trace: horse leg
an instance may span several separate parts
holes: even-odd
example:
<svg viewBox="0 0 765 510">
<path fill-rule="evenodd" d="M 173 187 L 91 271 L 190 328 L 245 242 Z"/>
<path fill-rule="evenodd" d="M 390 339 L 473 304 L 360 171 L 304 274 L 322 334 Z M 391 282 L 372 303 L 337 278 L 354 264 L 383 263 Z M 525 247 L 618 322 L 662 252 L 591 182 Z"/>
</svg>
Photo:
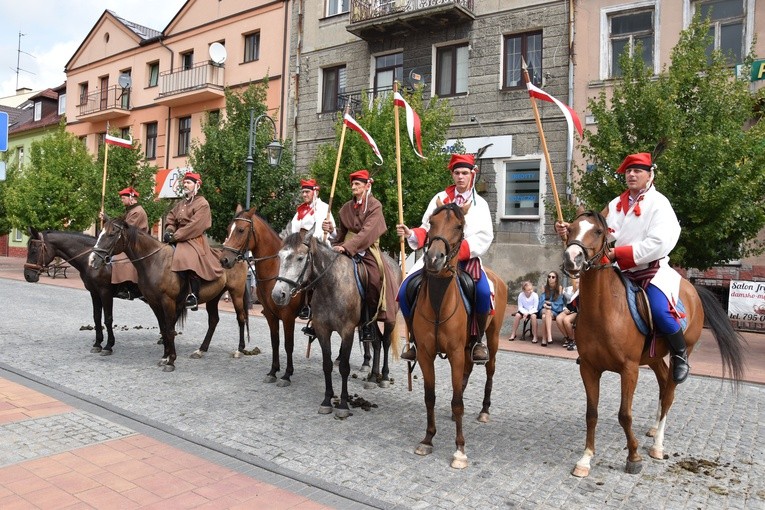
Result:
<svg viewBox="0 0 765 510">
<path fill-rule="evenodd" d="M 389 357 L 392 341 L 392 334 L 394 334 L 394 324 L 384 323 L 384 329 L 382 337 L 382 358 L 381 379 L 378 385 L 382 388 L 387 388 L 390 386 L 389 369 Z"/>
<path fill-rule="evenodd" d="M 660 460 L 665 460 L 664 448 L 663 444 L 667 415 L 674 399 L 674 393 L 676 385 L 669 373 L 669 368 L 663 358 L 658 360 L 660 362 L 650 365 L 656 375 L 660 391 L 659 394 L 659 400 L 655 425 L 649 431 L 646 435 L 654 437 L 654 442 L 652 446 L 649 450 L 649 454 L 652 458 Z"/>
<path fill-rule="evenodd" d="M 435 378 L 434 357 L 424 360 L 425 354 L 422 353 L 423 349 L 418 349 L 417 354 L 423 381 L 424 394 L 427 416 L 427 422 L 426 435 L 416 448 L 415 453 L 422 456 L 431 454 L 433 450 L 432 440 L 436 433 L 434 407 L 436 398 L 435 393 Z"/>
<path fill-rule="evenodd" d="M 294 344 L 294 327 L 295 321 L 294 316 L 290 315 L 289 317 L 282 320 L 285 342 L 284 342 L 287 361 L 285 372 L 282 377 L 277 383 L 277 387 L 287 387 L 291 385 L 291 377 L 294 372 L 293 360 Z"/>
<path fill-rule="evenodd" d="M 325 381 L 325 391 L 324 398 L 318 410 L 319 414 L 329 414 L 333 412 L 332 398 L 334 395 L 332 384 L 332 377 L 333 363 L 331 351 L 330 337 L 331 333 L 327 335 L 323 334 L 318 336 L 319 343 L 322 353 L 322 365 Z"/>
<path fill-rule="evenodd" d="M 490 358 L 486 365 L 486 380 L 484 390 L 484 397 L 481 411 L 476 419 L 482 423 L 488 423 L 490 414 L 489 410 L 491 405 L 491 396 L 493 388 L 493 378 L 496 367 L 496 348 L 493 348 L 490 344 Z"/>
<path fill-rule="evenodd" d="M 213 336 L 219 322 L 219 312 L 218 307 L 219 297 L 206 303 L 206 307 L 208 318 L 208 328 L 203 341 L 199 348 L 190 355 L 190 358 L 195 359 L 201 359 L 205 353 L 207 353 Z"/>
<path fill-rule="evenodd" d="M 382 377 L 380 369 L 381 359 L 381 352 L 383 344 L 383 337 L 378 328 L 376 332 L 375 339 L 370 347 L 369 342 L 363 342 L 365 351 L 364 360 L 368 374 L 364 381 L 364 389 L 373 389 L 379 386 L 382 387 Z M 372 360 L 371 370 L 369 365 L 370 359 Z M 369 354 L 370 349 L 372 349 L 373 355 Z M 364 370 L 364 366 L 362 366 L 362 371 Z"/>
<path fill-rule="evenodd" d="M 373 359 L 373 355 L 371 353 L 372 348 L 374 347 L 374 356 L 377 356 L 378 352 L 377 339 L 373 342 L 374 346 L 370 346 L 370 342 L 361 342 L 363 346 L 363 362 L 359 370 L 360 373 L 365 374 L 369 374 L 374 373 L 370 365 L 370 361 Z"/>
<path fill-rule="evenodd" d="M 271 368 L 263 380 L 266 383 L 275 383 L 277 379 L 275 374 L 280 371 L 280 357 L 279 348 L 280 346 L 278 318 L 271 313 L 265 313 L 270 333 L 270 338 L 272 350 L 272 363 Z"/>
<path fill-rule="evenodd" d="M 587 404 L 586 405 L 586 424 L 587 428 L 586 437 L 586 445 L 583 455 L 577 462 L 572 474 L 578 477 L 584 477 L 588 476 L 591 468 L 590 462 L 595 453 L 595 433 L 598 417 L 598 409 L 600 382 L 602 373 L 589 366 L 582 360 L 580 367 L 580 372 L 585 388 Z"/>
<path fill-rule="evenodd" d="M 239 341 L 237 350 L 233 355 L 233 357 L 238 359 L 245 354 L 246 346 L 246 340 L 249 341 L 249 334 L 248 313 L 243 296 L 235 296 L 229 291 L 229 295 L 234 304 L 239 328 Z M 245 330 L 247 333 L 247 337 L 245 340 Z"/>
<path fill-rule="evenodd" d="M 349 398 L 348 385 L 348 379 L 350 375 L 350 355 L 353 345 L 353 329 L 342 341 L 340 349 L 340 361 L 339 370 L 342 380 L 342 384 L 339 404 L 335 409 L 335 417 L 341 419 L 348 418 L 351 414 L 348 402 Z"/>
<path fill-rule="evenodd" d="M 107 333 L 107 342 L 100 354 L 103 356 L 107 356 L 113 354 L 113 347 L 115 343 L 115 338 L 113 330 L 113 298 L 110 290 L 106 290 L 100 298 L 103 308 L 104 321 Z"/>
<path fill-rule="evenodd" d="M 619 422 L 624 430 L 627 439 L 628 455 L 625 470 L 628 474 L 638 474 L 642 469 L 642 458 L 638 451 L 638 441 L 632 429 L 632 403 L 638 377 L 638 364 L 625 366 L 621 374 L 621 402 L 618 416 Z"/>
<path fill-rule="evenodd" d="M 163 337 L 163 346 L 164 350 L 162 359 L 158 365 L 163 367 L 163 371 L 168 372 L 175 371 L 174 362 L 176 358 L 176 353 L 174 340 L 176 333 L 175 328 L 178 318 L 175 308 L 175 302 L 170 300 L 172 307 L 163 307 L 162 314 L 164 328 Z"/>
<path fill-rule="evenodd" d="M 101 320 L 102 314 L 102 303 L 97 293 L 91 292 L 92 310 L 93 314 L 94 326 L 96 337 L 95 342 L 92 347 L 90 353 L 98 353 L 102 352 L 103 332 Z"/>
</svg>

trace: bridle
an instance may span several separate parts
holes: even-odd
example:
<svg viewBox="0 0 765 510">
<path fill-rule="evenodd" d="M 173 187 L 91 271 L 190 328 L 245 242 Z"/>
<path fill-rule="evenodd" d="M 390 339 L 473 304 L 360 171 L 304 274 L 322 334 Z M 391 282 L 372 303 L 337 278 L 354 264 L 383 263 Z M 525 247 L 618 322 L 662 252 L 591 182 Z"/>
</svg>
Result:
<svg viewBox="0 0 765 510">
<path fill-rule="evenodd" d="M 244 217 L 235 217 L 234 222 L 239 221 L 243 221 L 249 224 L 249 228 L 247 230 L 247 235 L 241 248 L 237 249 L 226 245 L 225 240 L 222 246 L 223 250 L 233 253 L 235 256 L 235 261 L 246 261 L 256 277 L 256 282 L 263 282 L 278 279 L 278 277 L 274 277 L 263 279 L 257 278 L 257 263 L 267 260 L 273 259 L 278 257 L 278 254 L 269 255 L 264 257 L 246 257 L 246 253 L 251 250 L 249 249 L 250 243 L 250 239 L 255 237 L 254 224 L 252 220 Z"/>
<path fill-rule="evenodd" d="M 290 297 L 293 298 L 300 293 L 313 289 L 331 268 L 335 261 L 339 258 L 339 254 L 333 257 L 330 262 L 313 280 L 306 282 L 306 277 L 309 267 L 311 268 L 311 274 L 317 272 L 313 264 L 314 258 L 311 254 L 310 245 L 310 236 L 306 236 L 301 243 L 308 248 L 306 260 L 296 280 L 293 280 L 282 276 L 278 276 L 274 279 L 286 283 L 290 289 Z"/>
<path fill-rule="evenodd" d="M 47 245 L 44 239 L 42 232 L 38 232 L 38 239 L 30 239 L 30 245 L 40 244 L 40 249 L 38 250 L 36 263 L 31 263 L 27 262 L 23 265 L 25 270 L 29 270 L 36 271 L 38 274 L 45 270 L 48 266 L 45 262 L 46 255 Z"/>
<path fill-rule="evenodd" d="M 118 231 L 117 235 L 113 235 L 114 239 L 110 246 L 106 248 L 102 248 L 98 246 L 98 241 L 92 249 L 93 254 L 99 258 L 102 262 L 102 264 L 107 265 L 112 263 L 114 255 L 114 250 L 120 238 L 124 236 L 125 230 L 128 226 L 115 223 L 111 223 L 112 228 Z M 160 251 L 164 247 L 161 244 L 157 249 L 143 256 L 133 259 L 128 258 L 128 262 L 137 262 L 148 258 Z"/>
<path fill-rule="evenodd" d="M 585 272 L 591 269 L 600 269 L 607 268 L 612 266 L 611 262 L 604 264 L 600 262 L 606 254 L 608 248 L 608 244 L 605 237 L 599 249 L 594 246 L 586 246 L 581 242 L 575 239 L 568 241 L 566 245 L 566 250 L 571 246 L 578 246 L 586 257 L 587 253 L 594 252 L 593 256 L 585 260 L 580 271 Z M 577 219 L 583 216 L 594 217 L 601 228 L 607 229 L 607 224 L 605 219 L 600 213 L 592 211 L 587 211 L 578 215 Z M 563 273 L 572 278 L 572 276 L 566 269 L 564 264 L 561 268 Z"/>
<path fill-rule="evenodd" d="M 457 255 L 464 239 L 464 224 L 461 236 L 453 246 L 448 240 L 442 236 L 432 236 L 428 233 L 428 242 L 426 246 L 426 252 L 430 250 L 434 242 L 442 242 L 446 249 L 446 265 L 442 270 L 446 270 L 453 276 L 457 270 L 456 266 L 452 265 L 451 262 Z M 430 274 L 436 274 L 441 272 L 441 270 L 435 271 L 429 268 L 426 263 L 425 268 L 426 272 Z M 448 206 L 460 207 L 455 204 L 448 204 L 442 207 L 449 209 L 454 209 Z"/>
</svg>

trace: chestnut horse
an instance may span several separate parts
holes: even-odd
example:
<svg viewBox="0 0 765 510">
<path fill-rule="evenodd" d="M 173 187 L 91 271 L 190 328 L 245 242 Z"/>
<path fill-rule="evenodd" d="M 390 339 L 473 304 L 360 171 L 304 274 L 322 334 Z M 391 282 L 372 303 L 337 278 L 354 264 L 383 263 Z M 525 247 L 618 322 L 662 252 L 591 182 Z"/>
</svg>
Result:
<svg viewBox="0 0 765 510">
<path fill-rule="evenodd" d="M 411 321 L 411 329 L 416 342 L 417 361 L 420 366 L 424 382 L 424 398 L 427 411 L 427 426 L 425 438 L 420 442 L 415 451 L 419 455 L 427 455 L 433 452 L 432 440 L 436 432 L 434 411 L 435 399 L 435 357 L 439 354 L 446 355 L 450 364 L 453 395 L 451 401 L 452 417 L 456 426 L 456 449 L 450 467 L 461 469 L 468 466 L 462 422 L 464 412 L 463 395 L 473 368 L 473 363 L 469 352 L 470 324 L 468 313 L 464 305 L 458 277 L 458 262 L 457 257 L 462 240 L 465 223 L 465 215 L 472 204 L 468 203 L 461 207 L 453 203 L 442 205 L 440 201 L 429 220 L 428 244 L 424 259 L 424 277 L 418 293 Z M 493 284 L 497 307 L 486 328 L 486 339 L 490 357 L 486 365 L 486 381 L 484 389 L 483 406 L 477 418 L 480 422 L 488 422 L 492 388 L 500 333 L 507 301 L 507 287 L 500 277 L 487 268 L 483 268 Z"/>
<path fill-rule="evenodd" d="M 81 233 L 62 231 L 40 231 L 30 228 L 26 263 L 24 265 L 24 275 L 27 282 L 33 283 L 38 281 L 40 273 L 48 268 L 56 256 L 77 269 L 84 285 L 91 295 L 92 307 L 96 338 L 90 352 L 99 353 L 104 356 L 112 354 L 115 341 L 113 330 L 113 291 L 111 283 L 111 266 L 106 266 L 96 269 L 89 267 L 87 260 L 96 241 L 95 237 Z M 102 324 L 102 313 L 107 332 L 107 344 L 102 348 L 104 336 Z"/>
<path fill-rule="evenodd" d="M 186 285 L 178 274 L 170 269 L 174 250 L 172 246 L 159 241 L 147 233 L 126 223 L 123 217 L 106 221 L 89 259 L 91 267 L 97 268 L 109 262 L 114 254 L 125 252 L 138 271 L 139 285 L 147 302 L 157 318 L 164 348 L 163 356 L 159 364 L 167 372 L 173 371 L 176 357 L 175 340 L 175 324 L 180 319 L 182 323 L 186 316 L 184 304 L 186 296 Z M 219 321 L 218 303 L 224 292 L 228 291 L 236 312 L 239 329 L 239 352 L 243 351 L 245 344 L 245 330 L 248 326 L 247 309 L 244 302 L 247 268 L 246 264 L 242 263 L 224 271 L 224 275 L 214 281 L 201 281 L 199 303 L 205 303 L 208 316 L 208 329 L 202 344 L 192 357 L 199 357 L 206 352 Z"/>
<path fill-rule="evenodd" d="M 579 277 L 579 312 L 576 325 L 576 342 L 580 360 L 580 373 L 586 390 L 586 445 L 584 453 L 572 472 L 576 477 L 588 477 L 591 460 L 595 452 L 595 432 L 598 416 L 598 402 L 601 376 L 605 370 L 619 373 L 621 381 L 621 404 L 617 418 L 626 435 L 628 453 L 625 470 L 632 475 L 642 470 L 642 459 L 638 451 L 638 442 L 632 430 L 632 401 L 638 378 L 639 366 L 647 365 L 654 371 L 659 387 L 659 404 L 655 423 L 646 435 L 655 437 L 649 452 L 651 458 L 664 459 L 664 438 L 667 414 L 674 400 L 676 386 L 664 357 L 669 352 L 665 337 L 657 337 L 654 347 L 637 328 L 628 308 L 625 285 L 611 263 L 602 263 L 607 247 L 608 228 L 605 217 L 597 212 L 580 210 L 576 220 L 570 224 L 564 258 L 564 271 L 572 277 Z M 685 308 L 687 327 L 684 332 L 688 354 L 692 353 L 706 319 L 720 350 L 724 373 L 728 373 L 736 384 L 743 375 L 743 339 L 732 327 L 726 313 L 711 292 L 682 278 L 680 289 L 680 299 Z"/>
</svg>

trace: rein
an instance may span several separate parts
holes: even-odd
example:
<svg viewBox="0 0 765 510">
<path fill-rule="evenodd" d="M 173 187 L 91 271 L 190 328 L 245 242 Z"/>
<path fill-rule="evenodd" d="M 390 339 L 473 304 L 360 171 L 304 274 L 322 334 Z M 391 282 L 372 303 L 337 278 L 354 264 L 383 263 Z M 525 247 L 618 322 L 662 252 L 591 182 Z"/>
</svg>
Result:
<svg viewBox="0 0 765 510">
<path fill-rule="evenodd" d="M 42 247 L 39 253 L 37 263 L 25 263 L 23 267 L 26 269 L 32 270 L 40 273 L 50 267 L 50 264 L 44 264 L 45 255 L 47 248 L 47 243 L 44 241 L 42 233 L 40 233 L 40 239 L 31 239 L 29 243 L 40 243 Z M 91 249 L 89 248 L 67 259 L 61 258 L 61 262 L 53 265 L 52 267 L 57 268 L 62 267 L 66 264 L 70 263 L 73 260 L 91 252 Z"/>
<path fill-rule="evenodd" d="M 604 232 L 602 243 L 600 249 L 596 250 L 595 246 L 586 246 L 578 240 L 570 240 L 566 245 L 566 250 L 571 246 L 578 246 L 586 257 L 587 253 L 594 252 L 593 256 L 585 260 L 582 266 L 581 272 L 585 272 L 591 269 L 604 269 L 613 267 L 613 263 L 599 263 L 605 257 L 608 246 Z M 582 216 L 594 216 L 605 232 L 607 228 L 605 220 L 600 213 L 588 211 L 577 216 L 577 219 Z M 561 271 L 569 277 L 573 277 L 562 264 Z"/>
<path fill-rule="evenodd" d="M 124 233 L 124 227 L 114 224 L 112 224 L 114 228 L 118 230 L 119 232 L 110 247 L 106 248 L 102 248 L 95 246 L 92 249 L 93 253 L 99 257 L 104 264 L 113 264 L 113 252 L 118 240 Z M 140 257 L 133 259 L 128 258 L 124 261 L 117 261 L 118 263 L 122 262 L 126 263 L 129 262 L 131 263 L 140 261 L 148 258 L 159 252 L 165 245 L 160 244 L 154 251 Z"/>
<path fill-rule="evenodd" d="M 250 248 L 250 239 L 255 237 L 253 220 L 240 217 L 236 217 L 233 221 L 243 221 L 249 223 L 249 227 L 245 241 L 241 249 L 231 248 L 224 243 L 221 248 L 236 255 L 235 261 L 246 261 L 248 266 L 255 275 L 255 282 L 264 282 L 274 280 L 278 278 L 278 274 L 277 276 L 261 279 L 257 277 L 257 263 L 268 260 L 273 259 L 278 257 L 278 252 L 275 254 L 262 257 L 245 257 L 246 251 L 252 251 Z"/>
<path fill-rule="evenodd" d="M 291 287 L 290 296 L 294 297 L 301 292 L 307 291 L 313 289 L 332 267 L 334 263 L 339 257 L 341 255 L 337 255 L 331 259 L 330 263 L 311 281 L 304 283 L 304 278 L 309 266 L 315 271 L 313 264 L 313 258 L 309 247 L 307 259 L 296 281 L 285 277 L 279 276 L 275 278 L 278 281 L 283 281 Z M 309 246 L 305 240 L 302 244 Z"/>
</svg>

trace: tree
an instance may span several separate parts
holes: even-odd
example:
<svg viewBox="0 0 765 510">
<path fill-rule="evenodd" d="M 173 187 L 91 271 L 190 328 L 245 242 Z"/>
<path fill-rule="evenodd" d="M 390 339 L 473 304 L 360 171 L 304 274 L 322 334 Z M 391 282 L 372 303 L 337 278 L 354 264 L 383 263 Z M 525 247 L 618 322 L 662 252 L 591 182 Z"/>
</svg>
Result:
<svg viewBox="0 0 765 510">
<path fill-rule="evenodd" d="M 99 206 L 101 180 L 93 159 L 82 142 L 73 134 L 66 132 L 62 123 L 56 131 L 31 145 L 30 164 L 21 171 L 14 167 L 9 172 L 10 177 L 5 190 L 5 205 L 11 225 L 20 229 L 31 228 L 81 231 L 91 226 Z"/>
<path fill-rule="evenodd" d="M 213 238 L 223 242 L 226 236 L 226 231 L 237 205 L 246 203 L 246 181 L 247 175 L 245 162 L 247 157 L 250 122 L 250 111 L 254 110 L 254 118 L 267 113 L 266 106 L 267 81 L 249 86 L 242 94 L 226 90 L 226 116 L 210 115 L 203 125 L 205 144 L 192 143 L 190 162 L 195 171 L 200 173 L 203 183 L 201 190 L 210 204 L 213 218 L 213 226 L 207 233 Z M 299 186 L 289 148 L 289 143 L 283 142 L 284 148 L 280 165 L 275 169 L 269 166 L 263 151 L 272 140 L 274 134 L 270 121 L 259 122 L 253 153 L 252 190 L 251 205 L 257 207 L 260 214 L 279 232 L 294 214 L 294 202 Z"/>
<path fill-rule="evenodd" d="M 709 24 L 697 16 L 688 28 L 681 33 L 679 42 L 672 52 L 670 66 L 657 77 L 644 65 L 640 51 L 621 57 L 622 79 L 614 88 L 610 102 L 603 92 L 588 104 L 598 126 L 597 133 L 585 131 L 582 153 L 596 169 L 581 172 L 575 193 L 588 206 L 599 211 L 611 199 L 625 189 L 624 178 L 614 172 L 627 153 L 652 152 L 660 141 L 667 141 L 667 150 L 657 158 L 656 186 L 671 201 L 682 227 L 680 240 L 670 256 L 674 265 L 703 269 L 762 251 L 753 240 L 765 225 L 765 150 L 765 127 L 758 109 L 765 95 L 751 95 L 747 79 L 733 76 L 724 56 L 718 51 L 707 53 L 711 40 L 708 34 Z M 751 64 L 753 57 L 749 54 L 746 63 Z"/>
<path fill-rule="evenodd" d="M 376 157 L 367 143 L 355 131 L 346 130 L 335 194 L 332 205 L 333 213 L 337 214 L 341 205 L 351 198 L 348 176 L 355 171 L 366 167 L 375 180 L 371 192 L 382 204 L 388 230 L 381 239 L 381 244 L 386 251 L 397 253 L 401 244 L 395 230 L 398 218 L 397 173 L 395 151 L 395 132 L 394 109 L 391 95 L 377 98 L 370 103 L 366 97 L 362 98 L 362 110 L 355 118 L 376 142 L 384 160 L 384 164 L 378 167 Z M 406 225 L 419 226 L 424 212 L 431 197 L 451 182 L 449 173 L 446 169 L 449 155 L 442 151 L 452 116 L 451 109 L 447 102 L 433 96 L 426 107 L 422 97 L 422 91 L 419 87 L 411 94 L 402 94 L 421 119 L 423 153 L 427 159 L 420 159 L 412 149 L 406 129 L 406 118 L 404 108 L 399 108 L 399 114 L 404 221 Z M 322 187 L 322 191 L 330 192 L 342 128 L 342 115 L 338 115 L 335 142 L 320 146 L 316 158 L 311 166 L 311 173 Z"/>
</svg>

